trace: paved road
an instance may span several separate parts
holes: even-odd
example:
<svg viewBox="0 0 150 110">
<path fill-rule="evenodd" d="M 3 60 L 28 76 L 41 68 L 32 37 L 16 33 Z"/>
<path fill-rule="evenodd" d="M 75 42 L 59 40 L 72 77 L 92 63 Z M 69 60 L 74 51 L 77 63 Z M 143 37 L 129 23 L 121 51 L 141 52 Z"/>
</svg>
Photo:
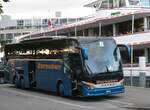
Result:
<svg viewBox="0 0 150 110">
<path fill-rule="evenodd" d="M 11 85 L 0 85 L 0 110 L 82 110 L 127 110 L 131 109 L 138 110 L 142 110 L 145 108 L 146 110 L 150 110 L 150 89 L 137 88 L 133 87 L 127 87 L 126 89 L 126 93 L 124 94 L 117 95 L 113 96 L 109 96 L 93 98 L 63 98 L 53 95 L 49 93 L 39 92 L 37 91 L 23 90 L 15 88 Z M 140 108 L 142 109 L 137 109 Z"/>
</svg>

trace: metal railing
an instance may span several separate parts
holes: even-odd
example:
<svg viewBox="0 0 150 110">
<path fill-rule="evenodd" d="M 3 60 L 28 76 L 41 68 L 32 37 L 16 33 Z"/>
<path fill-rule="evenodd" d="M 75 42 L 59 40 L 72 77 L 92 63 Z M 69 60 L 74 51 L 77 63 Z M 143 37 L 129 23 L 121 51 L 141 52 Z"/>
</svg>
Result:
<svg viewBox="0 0 150 110">
<path fill-rule="evenodd" d="M 124 84 L 127 86 L 134 86 L 141 87 L 141 78 L 142 80 L 143 81 L 145 82 L 144 87 L 150 87 L 150 69 L 143 69 L 145 70 L 137 69 L 133 69 L 129 68 L 131 69 L 124 69 Z M 141 74 L 142 72 L 144 76 L 139 75 Z"/>
</svg>

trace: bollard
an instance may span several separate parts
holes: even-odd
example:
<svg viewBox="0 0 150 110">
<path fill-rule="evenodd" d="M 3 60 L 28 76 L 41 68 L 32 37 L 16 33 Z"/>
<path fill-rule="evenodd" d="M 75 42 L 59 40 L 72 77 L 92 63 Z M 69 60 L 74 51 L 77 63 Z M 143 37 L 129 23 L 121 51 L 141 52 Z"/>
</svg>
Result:
<svg viewBox="0 0 150 110">
<path fill-rule="evenodd" d="M 140 72 L 139 75 L 139 86 L 142 87 L 146 87 L 146 73 L 144 72 Z"/>
<path fill-rule="evenodd" d="M 139 86 L 142 87 L 146 87 L 146 72 L 142 70 L 145 70 L 146 62 L 146 58 L 144 57 L 139 57 L 139 70 L 140 68 L 139 75 Z"/>
</svg>

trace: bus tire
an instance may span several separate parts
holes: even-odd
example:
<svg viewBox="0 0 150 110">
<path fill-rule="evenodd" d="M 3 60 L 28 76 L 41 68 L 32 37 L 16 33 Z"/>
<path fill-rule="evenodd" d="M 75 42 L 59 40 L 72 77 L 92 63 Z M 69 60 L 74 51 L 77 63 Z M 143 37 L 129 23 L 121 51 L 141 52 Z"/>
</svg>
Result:
<svg viewBox="0 0 150 110">
<path fill-rule="evenodd" d="M 63 83 L 59 83 L 58 88 L 58 95 L 62 97 L 64 97 L 65 96 L 64 91 L 64 87 Z"/>
<path fill-rule="evenodd" d="M 13 76 L 13 78 L 12 83 L 15 84 L 15 80 L 17 79 L 15 79 L 16 77 L 17 76 Z"/>
<path fill-rule="evenodd" d="M 20 82 L 18 78 L 16 76 L 14 80 L 15 87 L 20 88 L 20 83 L 19 85 Z"/>
<path fill-rule="evenodd" d="M 20 81 L 21 85 L 20 83 L 21 89 L 24 89 L 24 80 L 22 78 Z"/>
</svg>

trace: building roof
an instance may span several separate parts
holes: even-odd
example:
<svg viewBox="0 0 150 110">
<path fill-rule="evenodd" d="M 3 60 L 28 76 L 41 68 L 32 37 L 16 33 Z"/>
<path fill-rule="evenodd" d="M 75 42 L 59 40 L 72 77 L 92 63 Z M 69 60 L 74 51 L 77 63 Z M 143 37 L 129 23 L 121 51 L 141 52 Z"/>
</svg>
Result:
<svg viewBox="0 0 150 110">
<path fill-rule="evenodd" d="M 131 15 L 135 15 L 135 19 L 140 18 L 144 16 L 149 16 L 150 14 L 150 10 L 140 10 L 140 11 L 130 12 L 122 14 L 115 16 L 103 17 L 99 16 L 95 16 L 79 21 L 74 23 L 66 24 L 60 27 L 52 28 L 42 31 L 33 33 L 29 35 L 23 36 L 25 37 L 29 37 L 29 36 L 38 34 L 43 33 L 52 32 L 61 31 L 65 32 L 65 29 L 72 29 L 76 27 L 78 29 L 85 27 L 86 28 L 93 26 L 98 26 L 100 21 L 101 23 L 101 25 L 105 25 L 112 24 L 117 22 L 121 22 L 130 20 L 132 19 Z"/>
<path fill-rule="evenodd" d="M 114 37 L 114 38 L 118 45 L 119 44 L 131 45 L 136 46 L 134 47 L 139 49 L 145 47 L 143 48 L 150 47 L 150 32 L 146 32 L 142 33 L 144 32 L 135 34 L 120 36 L 118 37 Z"/>
<path fill-rule="evenodd" d="M 135 18 L 141 18 L 139 17 L 150 15 L 150 11 L 146 11 L 142 10 L 141 11 L 137 11 L 133 13 L 133 12 L 126 13 L 116 16 L 103 17 L 99 16 L 94 16 L 80 21 L 68 24 L 66 24 L 60 27 L 54 28 L 49 29 L 43 32 L 47 32 L 61 30 L 69 28 L 78 27 L 90 24 L 96 23 L 98 26 L 97 22 L 100 22 L 101 20 L 102 25 L 106 25 L 110 23 L 110 24 L 112 23 L 124 21 L 131 20 L 131 18 L 132 20 L 131 15 L 135 15 Z"/>
</svg>

